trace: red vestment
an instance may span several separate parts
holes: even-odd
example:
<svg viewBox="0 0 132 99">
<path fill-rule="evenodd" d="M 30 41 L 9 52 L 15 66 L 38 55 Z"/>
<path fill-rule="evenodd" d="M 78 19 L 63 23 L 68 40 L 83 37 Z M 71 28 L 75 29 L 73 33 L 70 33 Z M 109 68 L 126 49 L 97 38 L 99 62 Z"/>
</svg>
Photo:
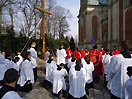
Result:
<svg viewBox="0 0 132 99">
<path fill-rule="evenodd" d="M 113 55 L 121 54 L 119 53 L 121 52 L 117 49 L 113 51 L 112 54 Z"/>
<path fill-rule="evenodd" d="M 83 51 L 83 49 L 80 50 L 81 58 L 83 58 L 87 55 L 85 55 L 85 51 Z"/>
<path fill-rule="evenodd" d="M 97 77 L 104 74 L 103 65 L 102 59 L 102 55 L 101 55 L 99 50 L 95 49 L 94 49 L 90 51 L 89 54 L 89 59 L 92 63 L 93 61 L 94 66 L 94 70 L 93 75 Z"/>
<path fill-rule="evenodd" d="M 68 47 L 66 50 L 66 54 L 67 54 L 66 58 L 70 58 L 72 54 L 72 52 Z"/>
<path fill-rule="evenodd" d="M 76 60 L 81 58 L 80 54 L 76 49 L 73 54 L 74 56 L 75 54 L 75 58 Z"/>
<path fill-rule="evenodd" d="M 90 52 L 86 49 L 85 48 L 85 53 L 89 53 Z"/>
<path fill-rule="evenodd" d="M 103 49 L 102 51 L 102 55 L 105 55 L 105 51 Z"/>
</svg>

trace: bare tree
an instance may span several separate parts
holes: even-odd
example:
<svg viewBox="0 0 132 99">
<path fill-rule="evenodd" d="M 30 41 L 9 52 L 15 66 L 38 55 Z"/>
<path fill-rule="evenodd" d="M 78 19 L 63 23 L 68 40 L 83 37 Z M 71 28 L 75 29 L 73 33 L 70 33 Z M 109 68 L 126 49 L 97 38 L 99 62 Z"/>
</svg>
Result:
<svg viewBox="0 0 132 99">
<path fill-rule="evenodd" d="M 7 5 L 8 1 L 9 0 L 0 0 L 0 9 L 1 9 L 5 6 Z"/>
<path fill-rule="evenodd" d="M 39 20 L 40 19 L 40 15 L 38 11 L 35 11 L 34 6 L 38 5 L 39 7 L 41 3 L 41 0 L 21 0 L 21 11 L 23 14 L 25 20 L 24 21 L 25 27 L 24 25 L 25 29 L 24 29 L 26 33 L 29 33 L 31 31 L 32 27 L 32 26 L 36 25 L 38 19 Z"/>
<path fill-rule="evenodd" d="M 16 10 L 13 10 L 18 6 L 16 6 L 19 2 L 19 0 L 0 0 L 0 29 L 1 27 L 1 26 L 4 22 L 6 19 L 6 17 L 4 16 L 6 12 L 6 16 L 8 13 L 11 19 L 11 26 L 13 26 L 13 23 L 14 13 L 18 12 Z M 13 12 L 15 11 L 16 11 L 17 12 Z M 4 17 L 3 19 L 1 18 Z M 13 7 L 14 6 L 16 7 Z M 8 22 L 8 24 L 9 24 L 9 23 Z"/>
<path fill-rule="evenodd" d="M 28 36 L 30 32 L 40 19 L 42 17 L 43 13 L 41 13 L 37 10 L 34 9 L 34 5 L 35 6 L 41 7 L 42 5 L 42 0 L 0 0 L 0 23 L 2 20 L 1 16 L 2 14 L 2 10 L 4 7 L 4 12 L 6 12 L 8 13 L 8 17 L 5 17 L 10 21 L 11 21 L 11 25 L 14 26 L 16 26 L 18 29 L 18 25 L 25 34 L 26 32 Z M 47 34 L 48 32 L 54 35 L 54 37 L 60 37 L 60 38 L 64 36 L 70 29 L 69 30 L 69 25 L 67 19 L 71 18 L 72 17 L 69 10 L 66 9 L 60 6 L 56 6 L 56 0 L 46 0 L 46 10 L 54 14 L 51 16 L 46 14 L 45 16 L 46 18 L 46 24 Z M 10 16 L 10 20 L 9 20 L 9 16 Z M 22 19 L 22 21 L 19 20 Z M 15 22 L 16 19 L 16 23 L 13 22 Z M 8 24 L 10 23 L 8 22 L 7 22 Z M 21 13 L 21 17 L 20 15 Z M 1 22 L 0 24 L 1 26 Z M 15 20 L 14 19 L 15 17 Z"/>
<path fill-rule="evenodd" d="M 46 33 L 51 33 L 52 31 L 52 27 L 53 15 L 51 16 L 52 15 L 47 15 L 45 16 L 46 20 L 46 29 L 47 29 Z M 48 11 L 53 13 L 54 10 L 56 5 L 56 0 L 46 0 L 46 10 L 48 10 Z"/>
<path fill-rule="evenodd" d="M 54 13 L 53 16 L 54 14 L 52 23 L 54 35 L 54 37 L 57 33 L 60 39 L 61 38 L 62 38 L 66 32 L 67 33 L 70 29 L 69 28 L 69 23 L 68 25 L 67 19 L 71 18 L 72 16 L 70 13 L 70 11 L 60 6 L 56 6 L 53 13 Z"/>
</svg>

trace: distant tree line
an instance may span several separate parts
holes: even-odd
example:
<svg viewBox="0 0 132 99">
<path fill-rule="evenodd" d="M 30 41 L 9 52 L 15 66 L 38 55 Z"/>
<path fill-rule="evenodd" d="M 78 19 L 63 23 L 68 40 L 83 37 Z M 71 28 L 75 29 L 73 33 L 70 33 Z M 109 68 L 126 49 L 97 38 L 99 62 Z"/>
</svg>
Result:
<svg viewBox="0 0 132 99">
<path fill-rule="evenodd" d="M 21 51 L 25 45 L 28 39 L 31 32 L 34 28 L 38 22 L 42 17 L 43 13 L 40 12 L 33 7 L 35 6 L 42 7 L 42 0 L 0 0 L 0 51 L 5 51 L 8 53 L 16 52 L 17 51 Z M 45 14 L 46 22 L 46 32 L 45 30 L 46 36 L 46 48 L 47 46 L 54 50 L 59 47 L 59 43 L 63 43 L 65 47 L 68 47 L 70 43 L 71 44 L 72 48 L 75 44 L 70 42 L 70 38 L 65 36 L 68 31 L 70 31 L 68 22 L 67 20 L 73 17 L 71 15 L 69 10 L 57 5 L 56 2 L 56 0 L 46 0 L 46 10 L 47 10 L 54 14 L 50 16 L 50 15 Z M 41 54 L 42 44 L 42 28 L 40 28 L 41 32 L 40 33 L 40 38 L 36 40 L 34 37 L 30 40 L 25 50 L 29 47 L 32 41 L 36 41 L 38 46 L 37 47 L 39 54 Z M 73 40 L 75 39 L 71 38 L 73 43 Z"/>
<path fill-rule="evenodd" d="M 37 39 L 34 38 L 36 37 L 29 38 L 25 36 L 27 35 L 23 35 L 21 32 L 19 36 L 14 35 L 17 33 L 13 30 L 15 29 L 11 26 L 10 27 L 6 27 L 5 30 L 6 30 L 6 34 L 0 34 L 0 51 L 5 51 L 7 54 L 8 55 L 11 53 L 17 53 L 15 52 L 19 51 L 21 52 L 24 47 L 25 47 L 25 48 L 22 54 L 24 54 L 30 46 L 33 41 L 35 41 L 37 43 L 37 47 L 36 49 L 40 57 L 42 54 L 42 42 L 43 42 L 41 38 Z M 63 44 L 66 49 L 69 46 L 71 46 L 71 48 L 73 51 L 75 47 L 75 43 L 73 37 L 69 38 L 68 37 L 64 37 L 61 39 L 55 39 L 53 36 L 49 35 L 46 34 L 45 43 L 46 41 L 46 47 L 49 47 L 54 54 L 55 54 L 56 49 L 59 48 L 60 43 L 61 44 Z M 27 42 L 28 40 L 28 44 Z"/>
<path fill-rule="evenodd" d="M 10 25 L 16 29 L 14 30 L 20 31 L 28 36 L 29 36 L 30 31 L 32 31 L 33 27 L 35 27 L 38 22 L 42 16 L 44 14 L 34 8 L 34 6 L 38 6 L 38 7 L 42 8 L 42 0 L 0 0 L 0 30 L 2 26 L 10 26 Z M 69 30 L 70 32 L 69 26 L 68 19 L 72 18 L 72 15 L 71 15 L 69 10 L 57 5 L 56 2 L 56 0 L 46 0 L 46 10 L 51 12 L 54 15 L 49 15 L 45 14 L 46 22 L 46 33 L 52 34 L 54 38 L 62 38 Z"/>
</svg>

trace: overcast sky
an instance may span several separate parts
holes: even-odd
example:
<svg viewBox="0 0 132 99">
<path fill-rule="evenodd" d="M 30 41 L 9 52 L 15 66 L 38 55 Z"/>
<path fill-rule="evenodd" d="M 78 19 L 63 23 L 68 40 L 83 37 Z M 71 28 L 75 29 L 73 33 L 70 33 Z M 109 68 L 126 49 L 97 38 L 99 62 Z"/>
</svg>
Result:
<svg viewBox="0 0 132 99">
<path fill-rule="evenodd" d="M 80 0 L 57 0 L 57 5 L 59 5 L 67 9 L 69 9 L 73 17 L 74 18 L 70 19 L 69 23 L 71 31 L 67 34 L 74 36 L 75 37 L 78 33 L 78 18 L 77 17 L 79 13 L 80 5 Z"/>
</svg>

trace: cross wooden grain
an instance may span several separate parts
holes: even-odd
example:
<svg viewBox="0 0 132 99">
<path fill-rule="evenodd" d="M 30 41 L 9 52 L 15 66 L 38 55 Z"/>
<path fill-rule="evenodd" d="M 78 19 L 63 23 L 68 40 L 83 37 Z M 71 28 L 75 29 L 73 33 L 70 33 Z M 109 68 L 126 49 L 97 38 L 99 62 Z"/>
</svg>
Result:
<svg viewBox="0 0 132 99">
<path fill-rule="evenodd" d="M 42 30 L 43 34 L 43 44 L 42 53 L 45 53 L 45 15 L 43 15 L 43 22 L 42 20 L 43 32 Z M 50 11 L 45 10 L 45 0 L 42 0 L 42 8 L 40 8 L 36 6 L 34 8 L 42 12 L 42 13 L 46 13 L 50 15 L 52 15 L 52 13 L 48 12 Z"/>
</svg>

